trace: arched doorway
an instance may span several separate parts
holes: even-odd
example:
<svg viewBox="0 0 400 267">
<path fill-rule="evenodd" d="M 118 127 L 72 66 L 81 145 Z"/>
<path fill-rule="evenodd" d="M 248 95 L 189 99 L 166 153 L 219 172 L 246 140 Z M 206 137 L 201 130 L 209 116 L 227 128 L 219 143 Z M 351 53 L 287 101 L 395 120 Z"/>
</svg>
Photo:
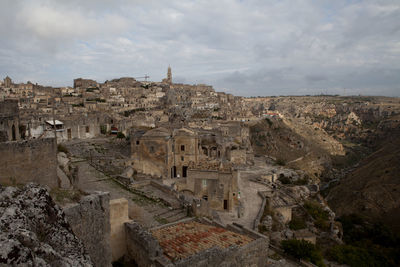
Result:
<svg viewBox="0 0 400 267">
<path fill-rule="evenodd" d="M 16 139 L 15 125 L 12 125 L 12 141 L 15 141 Z"/>
</svg>

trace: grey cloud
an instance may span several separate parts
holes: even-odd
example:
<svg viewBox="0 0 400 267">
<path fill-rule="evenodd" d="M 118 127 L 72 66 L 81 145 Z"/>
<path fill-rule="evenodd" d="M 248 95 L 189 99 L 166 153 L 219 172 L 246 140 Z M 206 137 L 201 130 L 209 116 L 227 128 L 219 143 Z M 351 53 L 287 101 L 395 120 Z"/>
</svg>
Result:
<svg viewBox="0 0 400 267">
<path fill-rule="evenodd" d="M 142 76 L 149 73 L 152 80 L 160 80 L 165 77 L 166 68 L 170 63 L 176 81 L 210 83 L 220 90 L 227 90 L 241 95 L 310 94 L 324 91 L 342 93 L 343 88 L 348 88 L 348 92 L 364 92 L 370 94 L 400 95 L 398 74 L 400 69 L 400 40 L 399 27 L 400 3 L 394 0 L 378 1 L 368 0 L 364 1 L 328 0 L 316 1 L 285 0 L 281 1 L 239 0 L 204 1 L 112 0 L 39 0 L 17 1 L 5 0 L 0 3 L 0 34 L 7 37 L 0 39 L 0 76 L 9 75 L 22 82 L 25 78 L 45 84 L 71 84 L 73 78 L 78 76 L 94 78 L 101 81 L 120 76 Z"/>
</svg>

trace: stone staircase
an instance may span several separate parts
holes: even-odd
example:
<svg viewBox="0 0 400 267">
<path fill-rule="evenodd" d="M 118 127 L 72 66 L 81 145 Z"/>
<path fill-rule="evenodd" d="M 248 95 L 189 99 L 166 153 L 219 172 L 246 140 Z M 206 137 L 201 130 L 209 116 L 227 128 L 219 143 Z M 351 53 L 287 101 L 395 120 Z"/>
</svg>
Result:
<svg viewBox="0 0 400 267">
<path fill-rule="evenodd" d="M 161 224 L 170 223 L 178 221 L 183 219 L 187 217 L 185 209 L 176 209 L 164 208 L 162 209 L 154 210 L 154 211 L 150 213 L 152 214 L 156 221 L 157 221 Z"/>
</svg>

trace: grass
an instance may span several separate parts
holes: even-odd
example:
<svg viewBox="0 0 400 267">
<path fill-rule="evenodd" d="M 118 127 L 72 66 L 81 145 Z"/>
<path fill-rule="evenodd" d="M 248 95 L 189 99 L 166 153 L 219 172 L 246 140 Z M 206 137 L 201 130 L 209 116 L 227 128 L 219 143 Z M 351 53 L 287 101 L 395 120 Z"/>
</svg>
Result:
<svg viewBox="0 0 400 267">
<path fill-rule="evenodd" d="M 165 218 L 159 217 L 158 217 L 154 217 L 154 218 L 157 222 L 161 224 L 166 224 L 170 222 Z"/>
<path fill-rule="evenodd" d="M 71 190 L 56 188 L 50 191 L 50 194 L 54 201 L 60 204 L 64 204 L 72 202 L 79 202 L 82 196 L 84 196 L 88 194 L 84 192 L 83 191 L 74 189 Z"/>
<path fill-rule="evenodd" d="M 275 253 L 269 256 L 269 258 L 270 258 L 277 261 L 281 260 L 282 258 L 279 254 Z"/>
</svg>

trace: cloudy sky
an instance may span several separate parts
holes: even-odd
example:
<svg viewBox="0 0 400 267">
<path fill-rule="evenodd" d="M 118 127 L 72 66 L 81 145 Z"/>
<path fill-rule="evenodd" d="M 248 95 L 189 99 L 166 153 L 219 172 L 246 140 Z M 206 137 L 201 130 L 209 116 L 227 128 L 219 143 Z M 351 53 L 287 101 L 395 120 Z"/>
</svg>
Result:
<svg viewBox="0 0 400 267">
<path fill-rule="evenodd" d="M 32 81 L 47 85 L 60 86 L 72 85 L 72 80 L 77 77 L 92 78 L 102 82 L 108 79 L 126 76 L 139 77 L 147 73 L 154 82 L 165 78 L 168 65 L 172 67 L 174 82 L 212 84 L 217 90 L 247 96 L 318 94 L 354 94 L 400 96 L 400 0 L 394 0 L 236 0 L 4 0 L 0 0 L 0 77 L 10 76 L 16 82 Z"/>
</svg>

